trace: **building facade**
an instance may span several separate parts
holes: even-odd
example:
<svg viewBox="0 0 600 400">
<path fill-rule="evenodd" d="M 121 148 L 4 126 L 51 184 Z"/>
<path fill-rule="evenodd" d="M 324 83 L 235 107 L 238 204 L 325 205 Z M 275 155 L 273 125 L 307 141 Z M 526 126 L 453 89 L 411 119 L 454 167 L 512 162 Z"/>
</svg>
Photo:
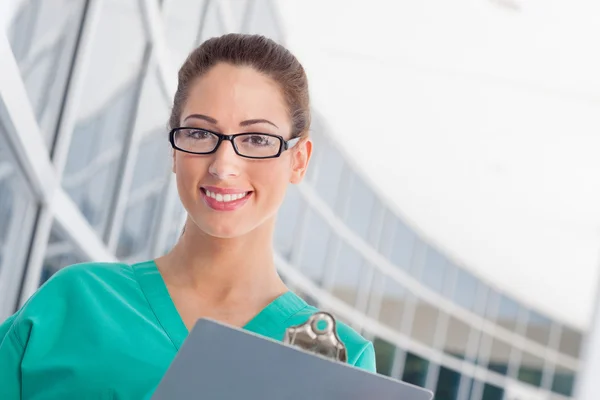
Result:
<svg viewBox="0 0 600 400">
<path fill-rule="evenodd" d="M 229 32 L 261 33 L 285 44 L 285 28 L 278 16 L 275 2 L 267 0 L 11 0 L 0 8 L 0 253 L 0 319 L 4 320 L 58 269 L 70 264 L 92 260 L 135 262 L 162 255 L 176 242 L 185 217 L 170 170 L 167 124 L 178 67 L 192 48 L 207 38 Z M 351 154 L 343 154 L 329 136 L 326 113 L 316 110 L 311 132 L 316 148 L 306 182 L 290 188 L 277 222 L 275 244 L 277 265 L 286 283 L 309 302 L 331 312 L 375 342 L 378 372 L 434 390 L 438 400 L 571 399 L 579 364 L 583 332 L 530 308 L 442 253 L 413 226 L 408 225 L 397 210 L 369 186 L 369 179 L 354 167 Z"/>
</svg>

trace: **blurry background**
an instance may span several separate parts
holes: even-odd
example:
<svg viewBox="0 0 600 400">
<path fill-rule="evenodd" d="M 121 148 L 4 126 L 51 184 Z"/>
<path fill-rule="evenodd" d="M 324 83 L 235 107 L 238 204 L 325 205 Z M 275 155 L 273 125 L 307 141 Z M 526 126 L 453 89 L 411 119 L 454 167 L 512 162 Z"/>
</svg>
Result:
<svg viewBox="0 0 600 400">
<path fill-rule="evenodd" d="M 69 264 L 91 260 L 136 262 L 164 254 L 177 240 L 185 215 L 177 196 L 170 168 L 167 122 L 178 69 L 190 50 L 207 38 L 229 32 L 261 33 L 291 48 L 308 71 L 314 110 L 313 137 L 316 151 L 305 183 L 291 187 L 279 216 L 275 241 L 277 263 L 284 280 L 310 303 L 331 311 L 375 343 L 378 372 L 432 389 L 439 400 L 529 400 L 582 398 L 593 385 L 595 366 L 584 338 L 593 337 L 600 245 L 600 6 L 596 1 L 524 0 L 421 0 L 417 1 L 251 0 L 0 0 L 0 321 L 5 319 L 57 270 Z"/>
</svg>

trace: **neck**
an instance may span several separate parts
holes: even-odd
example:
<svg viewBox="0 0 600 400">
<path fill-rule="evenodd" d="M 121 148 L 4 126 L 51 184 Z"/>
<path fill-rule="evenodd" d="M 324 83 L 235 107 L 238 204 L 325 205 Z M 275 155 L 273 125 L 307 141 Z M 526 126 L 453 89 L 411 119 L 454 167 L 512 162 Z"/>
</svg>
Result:
<svg viewBox="0 0 600 400">
<path fill-rule="evenodd" d="M 273 297 L 283 293 L 287 290 L 277 273 L 273 260 L 272 239 L 274 223 L 266 223 L 245 235 L 240 237 L 225 239 L 213 237 L 200 230 L 194 223 L 188 220 L 182 237 L 170 253 L 157 261 L 162 265 L 161 271 L 170 285 L 194 290 L 206 297 L 218 302 L 259 299 L 263 297 Z"/>
</svg>

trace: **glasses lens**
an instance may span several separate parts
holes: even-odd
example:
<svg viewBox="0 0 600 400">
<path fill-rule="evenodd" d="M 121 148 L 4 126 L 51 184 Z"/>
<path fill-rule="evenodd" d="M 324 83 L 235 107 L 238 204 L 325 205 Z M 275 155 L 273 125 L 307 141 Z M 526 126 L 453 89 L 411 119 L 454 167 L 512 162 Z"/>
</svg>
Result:
<svg viewBox="0 0 600 400">
<path fill-rule="evenodd" d="M 181 129 L 176 131 L 174 137 L 175 145 L 182 150 L 198 153 L 209 153 L 214 150 L 218 142 L 218 137 L 210 132 L 198 129 Z"/>
<path fill-rule="evenodd" d="M 280 139 L 276 137 L 264 134 L 251 133 L 237 136 L 234 139 L 235 145 L 239 153 L 245 156 L 259 158 L 276 156 L 279 152 L 282 144 Z"/>
</svg>

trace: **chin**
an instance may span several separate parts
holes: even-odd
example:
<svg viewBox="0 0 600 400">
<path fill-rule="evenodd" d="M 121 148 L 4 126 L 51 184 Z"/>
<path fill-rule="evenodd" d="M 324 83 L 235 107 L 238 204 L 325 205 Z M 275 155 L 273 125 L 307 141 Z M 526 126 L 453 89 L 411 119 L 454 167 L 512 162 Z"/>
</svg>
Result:
<svg viewBox="0 0 600 400">
<path fill-rule="evenodd" d="M 243 236 L 244 234 L 245 233 L 239 231 L 239 229 L 216 229 L 212 228 L 214 229 L 204 229 L 204 232 L 208 235 L 214 238 L 223 239 L 232 239 Z"/>
<path fill-rule="evenodd" d="M 251 228 L 247 228 L 240 224 L 238 219 L 238 221 L 232 221 L 229 223 L 218 223 L 206 221 L 198 226 L 206 234 L 212 237 L 222 239 L 231 239 L 243 236 L 247 234 L 253 230 Z"/>
<path fill-rule="evenodd" d="M 199 213 L 192 219 L 199 230 L 210 237 L 222 239 L 232 239 L 246 236 L 253 233 L 258 233 L 264 229 L 269 229 L 269 225 L 274 225 L 274 218 L 248 218 L 251 216 L 240 213 L 227 213 L 218 215 L 212 213 Z"/>
</svg>

